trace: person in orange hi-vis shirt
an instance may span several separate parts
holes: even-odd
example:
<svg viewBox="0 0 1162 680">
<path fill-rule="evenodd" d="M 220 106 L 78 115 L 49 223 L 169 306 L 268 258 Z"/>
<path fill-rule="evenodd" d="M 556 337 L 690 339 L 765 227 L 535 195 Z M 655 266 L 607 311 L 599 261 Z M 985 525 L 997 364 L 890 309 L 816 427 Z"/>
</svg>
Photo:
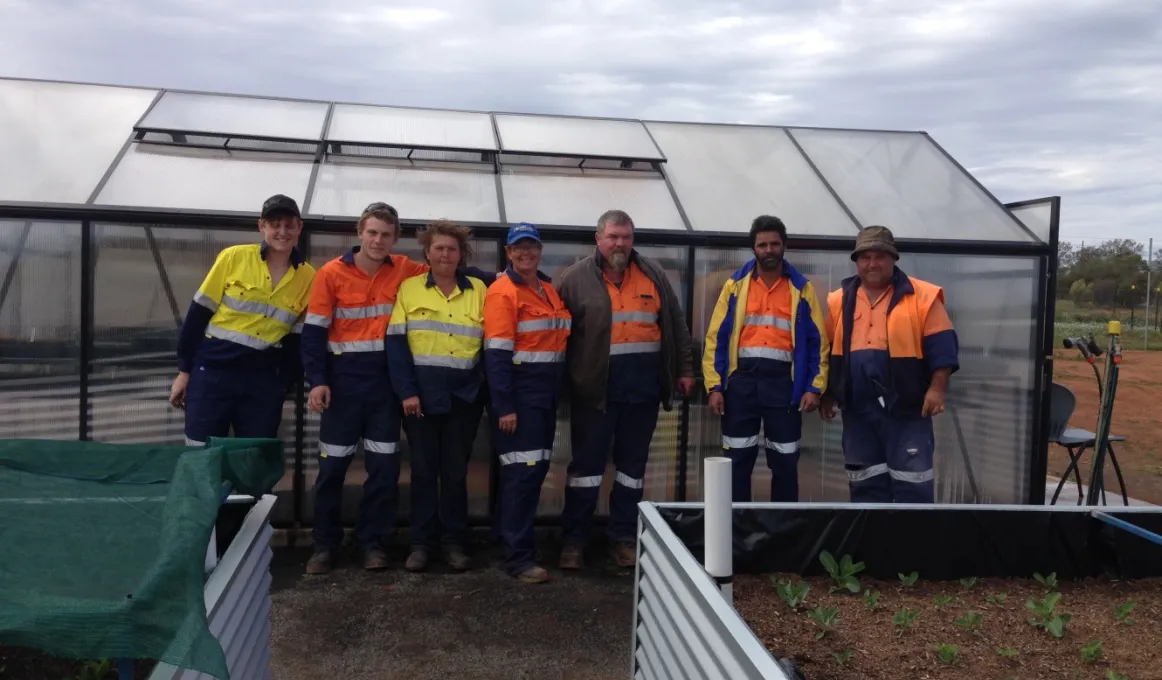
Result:
<svg viewBox="0 0 1162 680">
<path fill-rule="evenodd" d="M 530 223 L 518 223 L 508 230 L 505 250 L 511 264 L 505 275 L 489 288 L 484 305 L 485 365 L 496 421 L 493 435 L 500 463 L 499 526 L 505 549 L 504 569 L 510 574 L 525 583 L 542 583 L 549 579 L 547 571 L 535 563 L 534 522 L 543 482 L 549 469 L 556 429 L 557 406 L 564 379 L 565 355 L 572 317 L 546 275 L 539 271 L 543 245 L 538 229 Z"/>
</svg>

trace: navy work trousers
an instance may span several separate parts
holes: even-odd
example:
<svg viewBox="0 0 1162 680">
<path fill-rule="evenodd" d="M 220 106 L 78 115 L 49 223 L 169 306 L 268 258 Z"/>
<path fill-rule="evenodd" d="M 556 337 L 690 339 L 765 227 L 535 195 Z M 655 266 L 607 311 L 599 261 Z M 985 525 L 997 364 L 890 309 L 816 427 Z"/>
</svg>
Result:
<svg viewBox="0 0 1162 680">
<path fill-rule="evenodd" d="M 737 502 L 750 502 L 752 498 L 752 475 L 760 447 L 765 451 L 767 465 L 771 472 L 770 501 L 775 502 L 797 502 L 799 493 L 797 471 L 802 423 L 802 416 L 797 406 L 765 406 L 755 399 L 738 397 L 728 388 L 725 397 L 725 412 L 722 418 L 722 440 L 723 454 L 732 460 L 732 499 Z"/>
<path fill-rule="evenodd" d="M 637 505 L 643 499 L 644 479 L 650 446 L 658 418 L 658 402 L 636 403 L 608 402 L 606 412 L 574 403 L 571 414 L 571 434 L 572 460 L 568 467 L 564 509 L 561 518 L 565 544 L 570 545 L 584 545 L 589 538 L 600 489 L 611 449 L 616 473 L 610 496 L 610 518 L 607 534 L 611 541 L 636 542 Z"/>
<path fill-rule="evenodd" d="M 400 471 L 399 437 L 402 411 L 399 403 L 393 396 L 385 395 L 376 398 L 332 393 L 331 405 L 322 415 L 320 425 L 319 471 L 314 488 L 315 498 L 313 533 L 316 550 L 334 550 L 341 544 L 343 535 L 341 520 L 342 494 L 346 475 L 359 443 L 363 444 L 365 468 L 367 473 L 356 529 L 356 540 L 363 550 L 382 548 L 395 530 L 398 508 L 398 483 Z"/>
<path fill-rule="evenodd" d="M 223 368 L 196 364 L 191 371 L 186 393 L 185 436 L 187 446 L 201 446 L 211 437 L 228 437 L 232 427 L 235 438 L 277 438 L 282 417 L 286 388 L 284 379 L 277 370 L 266 367 L 249 370 L 237 367 Z"/>
<path fill-rule="evenodd" d="M 514 434 L 506 434 L 494 427 L 493 434 L 500 465 L 500 477 L 499 504 L 497 521 L 505 550 L 504 569 L 511 575 L 517 575 L 535 564 L 534 524 L 542 486 L 549 469 L 556 429 L 556 410 L 551 403 L 540 407 L 516 406 L 517 428 Z"/>
<path fill-rule="evenodd" d="M 873 406 L 859 411 L 843 411 L 843 448 L 852 502 L 875 503 L 934 503 L 934 477 L 933 473 L 934 437 L 931 417 L 893 417 L 883 408 Z"/>
<path fill-rule="evenodd" d="M 411 519 L 412 548 L 433 549 L 439 545 L 466 549 L 468 536 L 468 510 L 467 469 L 484 404 L 482 398 L 470 403 L 452 396 L 450 412 L 442 414 L 426 414 L 422 417 L 407 416 L 411 453 Z"/>
</svg>

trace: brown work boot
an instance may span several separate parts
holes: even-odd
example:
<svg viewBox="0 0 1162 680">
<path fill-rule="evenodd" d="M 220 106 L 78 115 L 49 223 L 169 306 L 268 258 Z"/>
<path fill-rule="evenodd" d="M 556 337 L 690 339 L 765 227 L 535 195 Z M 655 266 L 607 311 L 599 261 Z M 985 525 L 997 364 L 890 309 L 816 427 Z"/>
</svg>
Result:
<svg viewBox="0 0 1162 680">
<path fill-rule="evenodd" d="M 517 574 L 517 578 L 521 583 L 537 584 L 547 582 L 550 578 L 547 570 L 539 566 L 534 565 Z"/>
<path fill-rule="evenodd" d="M 617 541 L 611 545 L 609 550 L 610 556 L 619 567 L 632 567 L 636 565 L 636 546 L 634 543 L 625 541 Z"/>
<path fill-rule="evenodd" d="M 330 551 L 322 550 L 314 553 L 309 559 L 306 566 L 306 573 L 310 575 L 324 575 L 329 573 L 332 569 L 332 556 Z"/>
<path fill-rule="evenodd" d="M 374 571 L 384 570 L 388 567 L 389 563 L 387 555 L 385 551 L 379 548 L 373 548 L 365 552 L 363 566 L 365 570 Z"/>
<path fill-rule="evenodd" d="M 429 558 L 427 550 L 416 548 L 412 550 L 405 563 L 405 569 L 411 572 L 421 572 L 425 570 L 428 564 Z"/>
<path fill-rule="evenodd" d="M 583 547 L 575 545 L 566 545 L 562 551 L 559 562 L 559 568 L 566 570 L 580 570 L 583 566 Z"/>
<path fill-rule="evenodd" d="M 448 564 L 454 571 L 462 572 L 470 569 L 470 559 L 463 549 L 457 546 L 451 546 L 445 549 L 445 557 Z"/>
</svg>

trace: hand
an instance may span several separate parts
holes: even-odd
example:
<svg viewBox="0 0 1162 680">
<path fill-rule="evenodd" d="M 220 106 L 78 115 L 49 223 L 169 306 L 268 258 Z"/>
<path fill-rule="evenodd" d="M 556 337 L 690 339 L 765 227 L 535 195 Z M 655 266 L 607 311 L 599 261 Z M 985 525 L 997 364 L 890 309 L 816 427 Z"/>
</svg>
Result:
<svg viewBox="0 0 1162 680">
<path fill-rule="evenodd" d="M 819 408 L 819 412 L 822 419 L 829 422 L 836 416 L 836 410 L 834 397 L 827 395 L 823 395 L 820 399 Z"/>
<path fill-rule="evenodd" d="M 329 407 L 331 396 L 329 386 L 325 385 L 319 385 L 312 388 L 308 396 L 308 405 L 313 412 L 322 413 Z"/>
<path fill-rule="evenodd" d="M 945 395 L 944 391 L 932 387 L 926 392 L 922 409 L 921 417 L 926 417 L 936 415 L 944 412 L 945 408 Z"/>
<path fill-rule="evenodd" d="M 680 377 L 678 380 L 678 390 L 681 396 L 688 398 L 693 392 L 695 382 L 693 377 Z"/>
<path fill-rule="evenodd" d="M 186 405 L 186 396 L 188 384 L 190 376 L 188 372 L 179 372 L 172 385 L 168 403 L 176 409 L 184 410 Z"/>
<path fill-rule="evenodd" d="M 501 432 L 510 435 L 514 434 L 517 428 L 517 415 L 514 413 L 513 413 L 499 417 L 498 426 Z"/>
<path fill-rule="evenodd" d="M 423 416 L 420 399 L 417 395 L 403 400 L 402 404 L 405 416 L 413 416 L 422 418 Z"/>
<path fill-rule="evenodd" d="M 808 413 L 816 410 L 819 406 L 820 402 L 820 398 L 817 393 L 807 392 L 802 397 L 800 403 L 799 411 Z"/>
<path fill-rule="evenodd" d="M 724 394 L 720 391 L 715 391 L 710 393 L 709 398 L 709 409 L 712 414 L 717 416 L 721 416 L 724 414 L 725 406 Z"/>
</svg>

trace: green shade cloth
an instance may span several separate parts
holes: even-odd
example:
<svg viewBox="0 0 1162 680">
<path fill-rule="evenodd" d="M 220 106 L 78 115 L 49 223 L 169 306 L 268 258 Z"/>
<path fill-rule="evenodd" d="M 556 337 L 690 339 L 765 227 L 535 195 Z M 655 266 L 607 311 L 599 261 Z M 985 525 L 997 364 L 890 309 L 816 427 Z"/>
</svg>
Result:
<svg viewBox="0 0 1162 680">
<path fill-rule="evenodd" d="M 226 483 L 234 492 L 258 497 L 270 492 L 283 474 L 285 462 L 282 442 L 268 439 L 213 439 L 202 448 L 110 444 L 78 441 L 0 440 L 0 642 L 36 648 L 60 657 L 82 659 L 123 658 L 153 659 L 228 680 L 224 651 L 209 630 L 204 599 L 204 560 Z"/>
</svg>

